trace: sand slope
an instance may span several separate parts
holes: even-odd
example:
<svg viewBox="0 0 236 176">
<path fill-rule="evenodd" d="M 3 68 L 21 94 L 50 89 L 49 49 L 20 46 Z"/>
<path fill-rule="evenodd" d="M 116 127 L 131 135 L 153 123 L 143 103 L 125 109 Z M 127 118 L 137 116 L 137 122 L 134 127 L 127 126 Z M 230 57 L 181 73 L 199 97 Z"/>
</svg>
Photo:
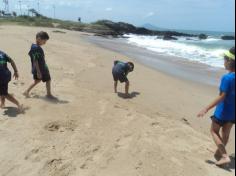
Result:
<svg viewBox="0 0 236 176">
<path fill-rule="evenodd" d="M 0 26 L 0 49 L 10 54 L 15 60 L 19 68 L 21 76 L 20 81 L 12 81 L 9 92 L 14 92 L 15 96 L 29 108 L 24 115 L 18 115 L 14 108 L 10 108 L 12 104 L 7 104 L 8 108 L 0 111 L 0 176 L 158 176 L 217 176 L 221 175 L 232 176 L 235 172 L 233 162 L 231 167 L 224 169 L 217 168 L 212 164 L 213 160 L 211 150 L 215 149 L 211 139 L 208 134 L 209 119 L 201 120 L 194 118 L 197 111 L 218 92 L 216 88 L 209 88 L 169 77 L 139 65 L 136 68 L 136 73 L 131 75 L 133 94 L 133 99 L 126 100 L 116 95 L 112 92 L 112 86 L 111 67 L 113 63 L 113 58 L 127 58 L 118 54 L 98 48 L 86 42 L 82 38 L 85 34 L 74 32 L 63 34 L 52 33 L 53 29 L 43 29 L 50 33 L 51 39 L 44 48 L 53 79 L 54 92 L 60 101 L 54 102 L 47 101 L 44 97 L 45 89 L 43 84 L 33 91 L 32 98 L 26 99 L 21 95 L 31 81 L 30 64 L 27 53 L 37 31 L 42 30 L 41 28 L 34 28 L 14 26 Z M 229 146 L 231 154 L 234 148 L 233 141 Z M 120 91 L 124 90 L 120 86 Z"/>
</svg>

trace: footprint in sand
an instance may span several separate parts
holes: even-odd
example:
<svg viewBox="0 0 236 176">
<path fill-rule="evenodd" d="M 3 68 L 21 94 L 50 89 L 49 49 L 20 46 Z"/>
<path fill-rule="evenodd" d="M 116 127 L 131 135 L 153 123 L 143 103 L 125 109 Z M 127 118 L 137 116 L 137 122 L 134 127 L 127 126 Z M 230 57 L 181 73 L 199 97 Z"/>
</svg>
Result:
<svg viewBox="0 0 236 176">
<path fill-rule="evenodd" d="M 47 124 L 44 128 L 46 130 L 52 132 L 58 132 L 56 131 L 62 132 L 69 131 L 73 131 L 75 130 L 77 126 L 76 122 L 71 120 L 71 121 L 62 122 L 60 121 L 51 122 Z"/>
<path fill-rule="evenodd" d="M 141 161 L 139 162 L 138 162 L 137 166 L 135 168 L 136 170 L 140 170 L 142 167 L 143 166 L 143 162 Z"/>
<path fill-rule="evenodd" d="M 43 153 L 43 147 L 38 147 L 40 148 L 36 148 L 32 150 L 25 156 L 25 160 L 28 160 L 34 162 L 40 162 L 41 160 L 41 155 L 39 154 Z"/>
<path fill-rule="evenodd" d="M 181 121 L 185 124 L 189 126 L 191 126 L 191 124 L 186 118 L 182 118 Z"/>
<path fill-rule="evenodd" d="M 158 122 L 154 122 L 150 124 L 152 125 L 150 126 L 155 127 L 157 127 L 161 124 Z"/>
<path fill-rule="evenodd" d="M 40 160 L 39 153 L 41 149 L 39 148 L 37 148 L 32 150 L 25 156 L 25 160 L 29 160 L 35 162 L 39 162 Z"/>
<path fill-rule="evenodd" d="M 131 134 L 126 134 L 128 135 L 125 135 L 122 137 L 116 140 L 117 144 L 116 142 L 115 147 L 117 149 L 128 149 L 132 140 L 133 139 Z"/>
<path fill-rule="evenodd" d="M 17 86 L 21 85 L 19 86 L 24 86 L 26 84 L 23 82 L 15 81 L 14 80 L 13 85 Z"/>
<path fill-rule="evenodd" d="M 97 155 L 101 148 L 101 146 L 97 146 L 95 147 L 89 146 L 85 151 L 81 151 L 79 152 L 83 155 L 82 156 L 86 158 L 84 162 L 80 167 L 80 169 L 84 170 L 89 168 L 90 163 L 94 162 L 94 161 L 99 159 L 99 156 Z"/>
<path fill-rule="evenodd" d="M 76 168 L 71 161 L 67 161 L 59 158 L 57 159 L 52 159 L 46 162 L 46 163 L 42 169 L 40 170 L 39 175 L 42 176 L 67 176 L 75 174 Z"/>
</svg>

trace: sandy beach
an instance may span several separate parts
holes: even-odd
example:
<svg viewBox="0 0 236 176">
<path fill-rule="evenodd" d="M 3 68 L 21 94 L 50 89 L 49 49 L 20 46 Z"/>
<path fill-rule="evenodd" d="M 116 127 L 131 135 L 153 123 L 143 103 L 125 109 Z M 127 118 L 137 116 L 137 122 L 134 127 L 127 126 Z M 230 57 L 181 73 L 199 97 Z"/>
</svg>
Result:
<svg viewBox="0 0 236 176">
<path fill-rule="evenodd" d="M 0 111 L 0 176 L 158 176 L 231 176 L 235 175 L 235 130 L 233 130 L 228 150 L 233 160 L 231 165 L 226 168 L 219 168 L 214 165 L 213 153 L 216 148 L 211 138 L 209 131 L 211 122 L 209 118 L 197 119 L 196 114 L 218 94 L 218 87 L 183 79 L 147 67 L 135 61 L 135 72 L 130 75 L 132 99 L 124 99 L 122 93 L 114 94 L 111 70 L 115 57 L 124 60 L 133 60 L 133 58 L 114 51 L 99 47 L 86 39 L 90 34 L 68 31 L 64 33 L 54 33 L 55 29 L 47 28 L 12 26 L 0 26 L 0 49 L 6 52 L 16 61 L 20 74 L 20 80 L 11 82 L 10 91 L 28 108 L 24 114 L 18 114 L 11 104 L 7 103 L 7 108 Z M 44 98 L 45 88 L 43 84 L 36 88 L 28 100 L 22 94 L 32 81 L 30 61 L 28 54 L 30 46 L 34 41 L 35 33 L 41 30 L 46 30 L 50 35 L 50 40 L 44 48 L 47 62 L 49 66 L 53 81 L 53 91 L 60 101 L 52 102 Z M 118 92 L 124 92 L 124 88 L 120 84 Z"/>
</svg>

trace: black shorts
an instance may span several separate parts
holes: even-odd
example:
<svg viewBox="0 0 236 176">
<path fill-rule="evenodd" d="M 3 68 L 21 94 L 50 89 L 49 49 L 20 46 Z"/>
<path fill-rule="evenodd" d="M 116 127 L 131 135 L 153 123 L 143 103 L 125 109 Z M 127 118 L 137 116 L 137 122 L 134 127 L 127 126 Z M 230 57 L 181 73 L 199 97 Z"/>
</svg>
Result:
<svg viewBox="0 0 236 176">
<path fill-rule="evenodd" d="M 230 123 L 235 124 L 235 121 L 228 121 L 220 120 L 214 116 L 211 116 L 212 121 L 216 123 L 221 126 L 223 126 L 228 123 Z"/>
<path fill-rule="evenodd" d="M 33 79 L 35 80 L 39 80 L 43 82 L 47 82 L 52 80 L 51 79 L 50 73 L 45 73 L 47 74 L 42 74 L 42 79 L 39 79 L 37 75 L 38 74 L 33 74 Z"/>
<path fill-rule="evenodd" d="M 121 83 L 128 82 L 129 81 L 126 75 L 118 73 L 113 71 L 113 77 L 114 81 L 120 81 Z"/>
<path fill-rule="evenodd" d="M 8 94 L 8 83 L 0 83 L 0 96 L 7 96 Z"/>
</svg>

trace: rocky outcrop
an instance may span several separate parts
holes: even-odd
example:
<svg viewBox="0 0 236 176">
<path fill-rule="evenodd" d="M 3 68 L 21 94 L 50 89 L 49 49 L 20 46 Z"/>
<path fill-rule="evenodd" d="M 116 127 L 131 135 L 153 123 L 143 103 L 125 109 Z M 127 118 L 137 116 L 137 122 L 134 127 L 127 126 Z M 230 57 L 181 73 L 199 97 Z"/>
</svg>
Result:
<svg viewBox="0 0 236 176">
<path fill-rule="evenodd" d="M 181 36 L 192 37 L 196 37 L 196 35 L 194 35 L 183 33 L 178 32 L 174 31 L 156 31 L 147 29 L 143 27 L 136 27 L 133 25 L 128 23 L 120 22 L 116 23 L 108 20 L 102 20 L 97 22 L 93 24 L 95 25 L 104 26 L 110 29 L 113 33 L 117 35 L 130 34 L 148 35 L 168 36 Z"/>
<path fill-rule="evenodd" d="M 200 40 L 205 40 L 209 37 L 205 34 L 201 34 L 198 36 Z"/>
<path fill-rule="evenodd" d="M 221 39 L 224 40 L 235 40 L 235 36 L 222 36 Z"/>
<path fill-rule="evenodd" d="M 165 36 L 164 34 L 163 40 L 178 40 L 178 39 L 168 34 L 166 34 Z"/>
</svg>

